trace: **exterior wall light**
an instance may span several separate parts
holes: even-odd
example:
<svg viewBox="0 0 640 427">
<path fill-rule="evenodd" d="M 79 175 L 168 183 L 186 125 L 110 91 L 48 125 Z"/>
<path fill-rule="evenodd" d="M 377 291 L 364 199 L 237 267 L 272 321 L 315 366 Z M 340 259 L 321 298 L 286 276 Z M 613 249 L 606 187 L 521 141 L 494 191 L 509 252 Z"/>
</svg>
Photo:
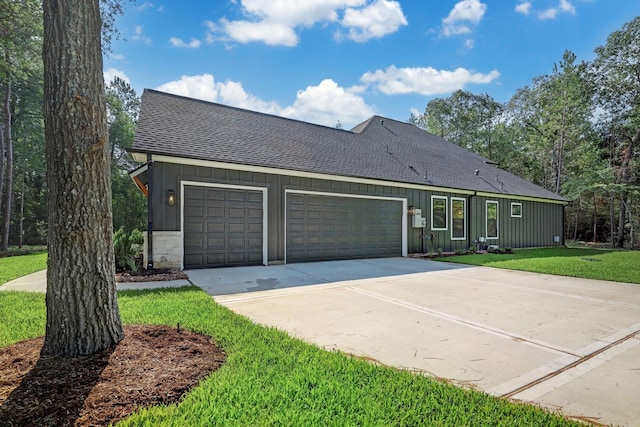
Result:
<svg viewBox="0 0 640 427">
<path fill-rule="evenodd" d="M 176 199 L 175 198 L 175 191 L 173 190 L 168 190 L 167 193 L 167 202 L 169 206 L 174 206 L 175 204 Z"/>
<path fill-rule="evenodd" d="M 408 213 L 408 215 L 412 215 L 411 216 L 415 214 L 415 207 L 413 206 L 409 206 Z"/>
</svg>

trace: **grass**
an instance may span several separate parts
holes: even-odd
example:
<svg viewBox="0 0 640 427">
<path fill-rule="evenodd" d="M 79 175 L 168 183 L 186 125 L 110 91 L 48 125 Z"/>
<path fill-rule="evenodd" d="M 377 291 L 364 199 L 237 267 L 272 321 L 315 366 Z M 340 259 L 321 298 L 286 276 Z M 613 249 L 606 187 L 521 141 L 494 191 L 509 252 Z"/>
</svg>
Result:
<svg viewBox="0 0 640 427">
<path fill-rule="evenodd" d="M 47 253 L 37 253 L 25 255 L 0 258 L 0 285 L 25 275 L 45 269 L 47 266 Z"/>
<path fill-rule="evenodd" d="M 450 426 L 530 426 L 534 425 L 559 426 L 580 425 L 534 406 L 515 403 L 433 380 L 421 375 L 378 366 L 337 352 L 328 352 L 293 338 L 278 330 L 257 325 L 221 306 L 197 287 L 145 291 L 129 291 L 118 293 L 123 322 L 130 323 L 178 325 L 211 336 L 227 351 L 227 362 L 187 394 L 179 404 L 144 409 L 121 422 L 119 426 L 205 426 L 213 425 L 236 426 L 356 426 L 402 426 L 425 425 Z M 5 346 L 22 339 L 42 335 L 44 330 L 44 295 L 4 291 L 0 296 L 0 345 Z"/>
<path fill-rule="evenodd" d="M 496 254 L 468 255 L 443 258 L 442 261 L 525 271 L 583 278 L 632 283 L 640 284 L 640 251 L 620 251 L 593 249 L 558 247 L 556 248 L 529 249 L 515 250 L 513 254 Z"/>
</svg>

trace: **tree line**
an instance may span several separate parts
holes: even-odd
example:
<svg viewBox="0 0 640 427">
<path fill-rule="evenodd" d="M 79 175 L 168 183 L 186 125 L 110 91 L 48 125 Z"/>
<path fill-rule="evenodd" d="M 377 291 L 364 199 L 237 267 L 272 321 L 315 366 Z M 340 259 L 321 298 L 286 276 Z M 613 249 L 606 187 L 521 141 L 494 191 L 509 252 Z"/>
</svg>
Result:
<svg viewBox="0 0 640 427">
<path fill-rule="evenodd" d="M 47 196 L 45 150 L 45 136 L 43 110 L 44 101 L 43 36 L 42 2 L 30 0 L 8 0 L 0 3 L 0 89 L 2 100 L 0 123 L 0 251 L 6 251 L 10 245 L 45 245 L 47 240 Z M 132 143 L 140 105 L 140 100 L 135 91 L 128 83 L 117 77 L 105 86 L 111 162 L 113 225 L 116 230 L 122 227 L 127 231 L 144 228 L 146 223 L 146 201 L 126 173 L 135 166 L 125 151 Z M 114 22 L 103 19 L 103 25 Z"/>
<path fill-rule="evenodd" d="M 575 54 L 567 50 L 549 74 L 535 77 L 529 85 L 517 90 L 508 102 L 500 103 L 488 94 L 475 94 L 461 89 L 450 96 L 429 101 L 423 114 L 410 116 L 409 122 L 498 163 L 499 167 L 522 177 L 568 199 L 565 234 L 568 239 L 610 243 L 618 247 L 637 247 L 640 243 L 637 234 L 640 229 L 640 18 L 636 18 L 608 36 L 605 45 L 595 48 L 595 59 L 589 62 L 578 60 Z"/>
</svg>

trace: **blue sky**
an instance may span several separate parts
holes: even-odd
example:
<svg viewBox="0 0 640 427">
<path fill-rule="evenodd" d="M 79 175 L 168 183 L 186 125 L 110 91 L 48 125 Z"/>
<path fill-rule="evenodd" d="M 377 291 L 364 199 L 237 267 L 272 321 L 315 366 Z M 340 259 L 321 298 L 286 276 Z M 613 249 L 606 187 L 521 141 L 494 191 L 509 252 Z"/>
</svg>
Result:
<svg viewBox="0 0 640 427">
<path fill-rule="evenodd" d="M 447 96 L 459 88 L 490 95 L 500 102 L 506 102 L 519 89 L 530 83 L 534 77 L 550 73 L 565 51 L 572 50 L 580 60 L 593 60 L 593 50 L 606 42 L 607 36 L 640 13 L 640 0 L 398 0 L 219 0 L 215 1 L 137 0 L 117 21 L 121 39 L 112 42 L 112 52 L 104 61 L 106 81 L 117 75 L 127 80 L 140 95 L 145 87 L 330 126 L 340 123 L 347 129 L 375 114 L 404 121 L 413 113 L 422 113 L 430 99 Z"/>
</svg>

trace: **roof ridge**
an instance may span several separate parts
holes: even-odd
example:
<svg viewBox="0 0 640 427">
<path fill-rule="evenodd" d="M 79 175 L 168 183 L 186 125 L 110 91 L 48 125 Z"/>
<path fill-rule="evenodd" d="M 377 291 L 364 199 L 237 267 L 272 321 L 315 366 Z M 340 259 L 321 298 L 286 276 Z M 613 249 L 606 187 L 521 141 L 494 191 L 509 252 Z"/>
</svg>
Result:
<svg viewBox="0 0 640 427">
<path fill-rule="evenodd" d="M 298 119 L 291 118 L 270 113 L 248 109 L 212 101 L 195 98 L 183 95 L 180 95 L 148 88 L 144 88 L 143 94 L 148 93 L 180 99 L 189 102 L 195 102 L 207 105 L 215 106 L 242 112 L 253 115 L 265 116 L 268 117 L 298 123 L 307 126 L 315 126 L 320 128 L 342 132 L 355 133 L 350 130 L 341 129 L 334 127 L 309 122 Z"/>
</svg>

